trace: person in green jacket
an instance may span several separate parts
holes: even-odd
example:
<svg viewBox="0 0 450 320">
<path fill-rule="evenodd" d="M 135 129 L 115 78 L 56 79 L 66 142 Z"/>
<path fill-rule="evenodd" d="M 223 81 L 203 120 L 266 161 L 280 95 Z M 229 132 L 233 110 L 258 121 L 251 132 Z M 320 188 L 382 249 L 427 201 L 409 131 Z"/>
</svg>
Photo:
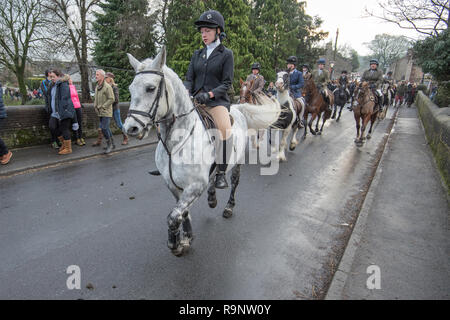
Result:
<svg viewBox="0 0 450 320">
<path fill-rule="evenodd" d="M 106 140 L 107 144 L 106 151 L 103 153 L 107 154 L 110 153 L 115 146 L 111 130 L 110 129 L 110 123 L 113 116 L 113 104 L 115 99 L 112 87 L 105 81 L 105 71 L 101 69 L 96 71 L 96 75 L 97 85 L 95 91 L 94 108 L 99 118 L 100 128 Z"/>
<path fill-rule="evenodd" d="M 377 59 L 373 59 L 371 60 L 370 61 L 370 69 L 364 72 L 362 77 L 362 81 L 366 81 L 370 83 L 370 87 L 377 98 L 377 103 L 381 110 L 382 104 L 383 106 L 382 99 L 383 97 L 380 89 L 383 82 L 383 72 L 377 69 L 379 64 L 379 63 Z"/>
<path fill-rule="evenodd" d="M 326 61 L 323 57 L 318 60 L 318 69 L 314 70 L 312 74 L 312 78 L 317 87 L 320 91 L 328 105 L 330 104 L 330 97 L 332 93 L 328 90 L 327 86 L 330 81 L 330 76 L 329 72 L 325 69 L 325 65 Z"/>
</svg>

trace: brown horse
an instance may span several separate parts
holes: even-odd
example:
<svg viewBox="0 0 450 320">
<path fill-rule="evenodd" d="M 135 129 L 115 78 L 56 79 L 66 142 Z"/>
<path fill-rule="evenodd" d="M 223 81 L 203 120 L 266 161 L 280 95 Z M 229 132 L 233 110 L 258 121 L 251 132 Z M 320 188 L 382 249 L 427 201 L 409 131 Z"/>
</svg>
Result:
<svg viewBox="0 0 450 320">
<path fill-rule="evenodd" d="M 244 81 L 240 78 L 240 98 L 239 103 L 242 104 L 249 103 L 247 104 L 261 105 L 263 104 L 261 100 L 261 99 L 257 98 L 264 93 L 254 93 L 252 89 L 255 83 L 255 79 L 248 81 Z M 252 140 L 253 146 L 254 148 L 258 148 L 260 147 L 260 143 L 264 140 L 264 135 L 260 132 L 258 132 L 256 136 L 252 136 Z"/>
<path fill-rule="evenodd" d="M 262 104 L 257 100 L 257 95 L 253 93 L 253 87 L 255 83 L 255 79 L 248 81 L 244 81 L 240 78 L 240 104 L 248 103 L 251 104 Z"/>
<path fill-rule="evenodd" d="M 369 82 L 364 82 L 355 89 L 354 95 L 356 99 L 355 104 L 353 107 L 354 116 L 356 123 L 357 135 L 354 143 L 358 146 L 362 146 L 366 138 L 364 135 L 365 130 L 369 121 L 372 121 L 367 135 L 367 139 L 371 138 L 372 129 L 378 114 L 378 108 L 375 108 L 375 97 L 372 91 L 369 86 Z M 360 119 L 362 119 L 362 126 L 360 126 Z"/>
<path fill-rule="evenodd" d="M 311 133 L 314 135 L 319 134 L 321 136 L 325 122 L 331 117 L 331 110 L 328 105 L 334 105 L 334 98 L 332 94 L 329 94 L 330 104 L 327 103 L 319 91 L 314 82 L 310 73 L 307 73 L 304 77 L 305 83 L 303 89 L 303 95 L 306 102 L 306 106 L 304 114 L 305 131 L 304 132 L 303 139 L 307 138 L 306 137 L 307 131 L 307 125 L 309 128 Z M 318 128 L 319 122 L 323 112 L 323 121 L 320 132 Z M 316 129 L 313 132 L 312 124 L 316 117 L 317 117 Z M 311 120 L 308 123 L 308 115 L 311 114 L 312 116 Z"/>
</svg>

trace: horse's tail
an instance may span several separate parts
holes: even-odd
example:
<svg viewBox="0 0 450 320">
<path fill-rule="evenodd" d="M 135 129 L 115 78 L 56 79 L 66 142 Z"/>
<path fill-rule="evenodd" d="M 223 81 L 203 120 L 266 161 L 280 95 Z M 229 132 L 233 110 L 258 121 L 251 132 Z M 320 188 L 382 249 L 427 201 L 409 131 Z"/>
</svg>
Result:
<svg viewBox="0 0 450 320">
<path fill-rule="evenodd" d="M 243 114 L 247 121 L 248 128 L 257 130 L 260 129 L 265 129 L 277 121 L 281 113 L 282 109 L 277 99 L 272 99 L 261 94 L 258 98 L 262 104 L 261 105 L 243 104 L 232 105 L 231 108 L 234 108 L 238 110 Z"/>
</svg>

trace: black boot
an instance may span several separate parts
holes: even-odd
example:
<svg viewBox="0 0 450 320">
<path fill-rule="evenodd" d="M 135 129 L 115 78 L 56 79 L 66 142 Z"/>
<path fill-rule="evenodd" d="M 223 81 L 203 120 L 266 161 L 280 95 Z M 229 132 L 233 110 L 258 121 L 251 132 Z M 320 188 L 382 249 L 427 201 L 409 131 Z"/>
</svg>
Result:
<svg viewBox="0 0 450 320">
<path fill-rule="evenodd" d="M 221 165 L 218 165 L 217 175 L 216 173 L 215 187 L 218 189 L 225 189 L 229 187 L 226 178 L 226 170 L 228 165 L 226 164 L 220 164 Z"/>
<path fill-rule="evenodd" d="M 226 175 L 225 175 L 232 151 L 233 136 L 232 138 L 232 136 L 226 140 L 222 141 L 222 144 L 217 158 L 215 159 L 219 159 L 222 158 L 222 164 L 217 165 L 217 170 L 215 183 L 215 187 L 218 189 L 223 189 L 228 188 L 228 184 L 226 179 Z"/>
</svg>

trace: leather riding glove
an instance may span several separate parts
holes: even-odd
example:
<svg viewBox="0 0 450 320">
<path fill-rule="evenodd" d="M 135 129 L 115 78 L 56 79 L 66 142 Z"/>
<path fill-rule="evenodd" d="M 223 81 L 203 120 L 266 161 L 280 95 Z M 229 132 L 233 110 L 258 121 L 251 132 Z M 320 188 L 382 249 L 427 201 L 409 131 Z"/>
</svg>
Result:
<svg viewBox="0 0 450 320">
<path fill-rule="evenodd" d="M 202 92 L 204 93 L 200 93 L 195 96 L 196 101 L 200 104 L 206 104 L 206 103 L 210 98 L 209 99 L 209 95 L 210 94 Z"/>
</svg>

